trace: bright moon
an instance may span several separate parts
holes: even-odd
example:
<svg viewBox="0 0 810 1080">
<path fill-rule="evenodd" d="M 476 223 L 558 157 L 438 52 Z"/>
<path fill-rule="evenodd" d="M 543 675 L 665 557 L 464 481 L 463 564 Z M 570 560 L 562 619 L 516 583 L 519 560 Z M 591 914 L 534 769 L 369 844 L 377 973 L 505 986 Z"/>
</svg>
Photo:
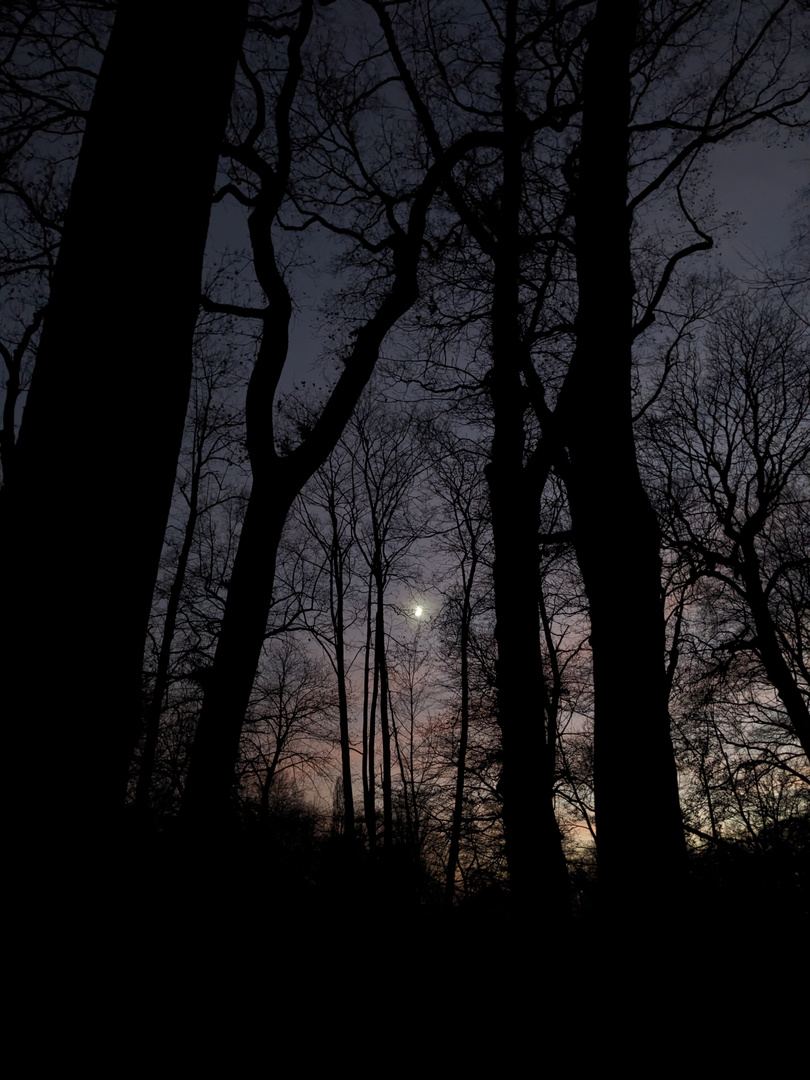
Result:
<svg viewBox="0 0 810 1080">
<path fill-rule="evenodd" d="M 416 606 L 415 611 L 414 610 L 415 617 L 419 618 L 422 614 L 423 610 L 421 606 Z"/>
</svg>

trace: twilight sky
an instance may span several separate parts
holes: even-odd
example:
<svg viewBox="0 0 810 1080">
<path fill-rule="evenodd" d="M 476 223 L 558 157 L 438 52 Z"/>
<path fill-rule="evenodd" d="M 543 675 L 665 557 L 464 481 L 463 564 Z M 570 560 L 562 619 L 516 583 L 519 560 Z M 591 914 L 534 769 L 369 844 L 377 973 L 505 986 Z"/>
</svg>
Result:
<svg viewBox="0 0 810 1080">
<path fill-rule="evenodd" d="M 738 211 L 741 218 L 735 235 L 717 243 L 724 260 L 735 273 L 746 273 L 745 261 L 758 260 L 764 255 L 775 261 L 794 240 L 795 225 L 801 214 L 810 212 L 810 205 L 799 206 L 799 198 L 802 188 L 807 189 L 810 172 L 810 156 L 806 146 L 795 144 L 789 147 L 769 146 L 754 141 L 716 147 L 712 153 L 712 177 L 719 206 Z"/>
</svg>

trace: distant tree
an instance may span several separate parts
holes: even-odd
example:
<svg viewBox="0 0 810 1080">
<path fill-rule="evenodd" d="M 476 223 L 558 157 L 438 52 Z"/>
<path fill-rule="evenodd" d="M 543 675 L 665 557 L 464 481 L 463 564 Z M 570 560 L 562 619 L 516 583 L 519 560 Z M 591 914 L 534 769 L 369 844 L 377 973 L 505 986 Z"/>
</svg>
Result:
<svg viewBox="0 0 810 1080">
<path fill-rule="evenodd" d="M 729 297 L 709 323 L 705 333 L 673 371 L 647 428 L 651 442 L 649 465 L 659 497 L 667 544 L 680 561 L 680 574 L 689 584 L 688 598 L 699 613 L 684 625 L 701 651 L 706 678 L 721 676 L 726 688 L 770 682 L 798 740 L 810 761 L 810 624 L 810 356 L 806 323 L 776 298 L 758 293 Z"/>
<path fill-rule="evenodd" d="M 381 745 L 381 791 L 383 807 L 383 846 L 388 849 L 394 841 L 393 719 L 391 715 L 391 682 L 389 670 L 391 587 L 407 582 L 413 549 L 419 544 L 426 525 L 422 501 L 418 497 L 423 466 L 418 445 L 410 436 L 412 421 L 406 409 L 391 407 L 378 392 L 369 394 L 353 417 L 344 441 L 354 465 L 352 482 L 356 492 L 353 528 L 357 547 L 365 564 L 368 595 L 363 728 L 364 732 L 364 780 L 367 809 L 367 828 L 375 812 L 375 747 L 378 731 Z"/>
<path fill-rule="evenodd" d="M 218 590 L 210 560 L 201 554 L 201 528 L 210 533 L 212 516 L 238 502 L 245 479 L 240 460 L 243 426 L 239 415 L 238 366 L 229 352 L 218 352 L 217 335 L 198 331 L 189 417 L 176 483 L 177 514 L 171 517 L 164 552 L 166 576 L 156 590 L 157 623 L 154 636 L 154 667 L 146 663 L 150 683 L 145 713 L 143 738 L 138 757 L 134 802 L 140 813 L 149 813 L 150 791 L 157 755 L 161 720 L 173 679 L 197 680 L 206 665 L 207 644 L 214 637 L 221 613 L 210 602 Z M 234 472 L 239 478 L 234 486 Z"/>
<path fill-rule="evenodd" d="M 309 625 L 333 668 L 337 687 L 341 762 L 341 779 L 335 789 L 335 800 L 342 816 L 341 833 L 348 843 L 355 844 L 355 814 L 352 763 L 353 746 L 350 731 L 350 676 L 353 656 L 346 638 L 351 626 L 359 618 L 351 603 L 355 540 L 353 532 L 355 509 L 349 477 L 351 468 L 350 455 L 339 445 L 312 480 L 293 508 L 293 516 L 300 522 L 305 534 L 314 542 L 315 558 L 328 580 L 328 595 L 324 603 L 327 625 L 316 616 Z"/>
<path fill-rule="evenodd" d="M 271 794 L 280 777 L 285 776 L 293 781 L 305 775 L 309 778 L 328 769 L 331 749 L 335 742 L 334 717 L 337 706 L 336 688 L 323 664 L 307 654 L 305 645 L 292 634 L 271 639 L 262 660 L 242 740 L 242 758 L 239 769 L 243 797 L 257 804 L 259 821 L 269 823 L 272 808 Z"/>
<path fill-rule="evenodd" d="M 424 437 L 425 450 L 431 461 L 429 480 L 439 507 L 436 524 L 442 533 L 441 554 L 449 564 L 449 582 L 442 583 L 443 606 L 438 618 L 440 633 L 453 673 L 452 693 L 456 701 L 451 731 L 451 762 L 455 773 L 444 884 L 446 901 L 452 902 L 456 892 L 462 834 L 466 814 L 465 793 L 472 717 L 477 713 L 477 703 L 472 700 L 475 681 L 470 669 L 474 661 L 475 614 L 481 603 L 481 578 L 489 580 L 488 565 L 491 561 L 489 524 L 484 473 L 485 458 L 479 446 L 461 438 L 443 425 L 434 423 L 426 431 Z M 484 607 L 490 609 L 491 599 L 484 589 Z"/>
</svg>

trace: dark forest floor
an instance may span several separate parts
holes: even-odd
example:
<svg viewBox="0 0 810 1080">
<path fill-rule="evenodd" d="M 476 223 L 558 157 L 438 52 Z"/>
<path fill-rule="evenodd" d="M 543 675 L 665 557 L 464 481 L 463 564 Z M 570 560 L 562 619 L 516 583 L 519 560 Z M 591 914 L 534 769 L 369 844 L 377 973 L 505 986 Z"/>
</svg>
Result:
<svg viewBox="0 0 810 1080">
<path fill-rule="evenodd" d="M 539 914 L 516 918 L 505 892 L 494 891 L 448 908 L 401 864 L 389 873 L 360 856 L 348 867 L 339 851 L 325 843 L 318 853 L 282 850 L 246 831 L 218 844 L 196 843 L 170 832 L 129 833 L 109 859 L 98 859 L 91 873 L 54 875 L 32 898 L 11 941 L 20 946 L 19 999 L 31 1014 L 65 1026 L 69 1043 L 96 1048 L 100 1029 L 137 1057 L 160 1036 L 183 1061 L 225 1041 L 239 1057 L 241 1039 L 255 1052 L 257 1038 L 268 1054 L 295 1034 L 301 1054 L 319 1054 L 336 1039 L 349 1040 L 361 1056 L 372 1052 L 363 1040 L 383 1041 L 386 1059 L 424 1063 L 427 1037 L 437 1052 L 474 1066 L 485 1059 L 493 1066 L 548 1037 L 570 1041 L 573 1052 L 597 1021 L 619 1056 L 642 1030 L 677 1028 L 691 1016 L 734 1017 L 744 1001 L 759 999 L 758 1009 L 785 1008 L 808 957 L 807 868 L 775 877 L 739 867 L 719 882 L 704 868 L 683 908 L 661 921 L 647 898 L 621 925 L 602 916 L 595 891 L 569 920 L 544 925 Z M 231 1076 L 233 1066 L 220 1066 L 215 1074 Z"/>
</svg>

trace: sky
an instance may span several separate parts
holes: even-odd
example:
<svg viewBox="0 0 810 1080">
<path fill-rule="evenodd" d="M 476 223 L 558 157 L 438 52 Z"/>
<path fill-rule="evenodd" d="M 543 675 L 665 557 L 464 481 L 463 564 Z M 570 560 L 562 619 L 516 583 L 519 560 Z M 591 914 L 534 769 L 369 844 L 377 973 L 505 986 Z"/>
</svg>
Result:
<svg viewBox="0 0 810 1080">
<path fill-rule="evenodd" d="M 802 215 L 810 214 L 807 178 L 810 174 L 810 145 L 798 141 L 787 147 L 751 140 L 715 146 L 711 152 L 707 183 L 713 187 L 717 206 L 723 211 L 734 211 L 737 217 L 729 235 L 717 238 L 710 259 L 703 255 L 694 256 L 684 270 L 704 274 L 721 265 L 742 279 L 751 278 L 763 264 L 777 265 L 788 248 L 795 242 L 797 222 Z M 298 305 L 291 329 L 291 347 L 280 390 L 286 393 L 302 379 L 322 381 L 318 363 L 323 351 L 317 309 L 319 302 L 332 285 L 330 270 L 322 265 L 295 272 L 292 277 L 293 296 Z M 235 252 L 248 247 L 243 211 L 228 198 L 213 207 L 208 245 L 208 263 L 224 250 Z"/>
<path fill-rule="evenodd" d="M 757 141 L 717 146 L 712 152 L 712 177 L 718 206 L 738 211 L 740 218 L 735 234 L 718 242 L 718 251 L 733 273 L 750 274 L 750 264 L 765 259 L 775 260 L 794 242 L 797 219 L 810 211 L 810 202 L 807 197 L 808 179 L 810 175 L 810 146 L 799 144 L 787 147 L 767 146 Z M 805 201 L 802 209 L 800 198 L 803 187 L 805 191 Z"/>
</svg>

